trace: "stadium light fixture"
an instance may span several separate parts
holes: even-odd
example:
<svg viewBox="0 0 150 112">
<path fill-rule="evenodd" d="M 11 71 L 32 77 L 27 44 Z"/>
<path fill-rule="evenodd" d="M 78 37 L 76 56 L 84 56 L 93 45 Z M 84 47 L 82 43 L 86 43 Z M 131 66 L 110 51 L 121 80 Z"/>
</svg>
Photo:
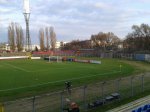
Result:
<svg viewBox="0 0 150 112">
<path fill-rule="evenodd" d="M 31 48 L 31 42 L 30 35 L 29 26 L 30 12 L 30 5 L 29 0 L 23 0 L 23 13 L 25 18 L 26 26 L 26 50 L 29 51 L 31 50 L 30 46 Z"/>
</svg>

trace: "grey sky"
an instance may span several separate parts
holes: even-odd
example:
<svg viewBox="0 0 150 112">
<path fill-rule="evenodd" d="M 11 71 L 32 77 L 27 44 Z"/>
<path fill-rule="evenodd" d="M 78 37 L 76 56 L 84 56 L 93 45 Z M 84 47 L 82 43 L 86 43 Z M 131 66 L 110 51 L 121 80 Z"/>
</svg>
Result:
<svg viewBox="0 0 150 112">
<path fill-rule="evenodd" d="M 127 34 L 127 33 L 131 31 L 131 27 L 134 23 L 138 25 L 142 23 L 150 24 L 150 0 L 30 0 L 31 9 L 30 28 L 31 37 L 32 43 L 38 43 L 38 32 L 39 28 L 40 28 L 48 26 L 53 26 L 57 35 L 57 40 L 60 41 L 69 41 L 74 39 L 78 39 L 82 40 L 90 38 L 91 34 L 95 34 L 99 32 L 113 32 L 118 36 L 123 39 Z M 25 29 L 25 23 L 23 13 L 22 15 L 23 9 L 23 0 L 0 0 L 0 42 L 8 41 L 7 40 L 7 29 L 8 25 L 11 21 L 19 23 L 22 25 L 23 29 Z"/>
</svg>

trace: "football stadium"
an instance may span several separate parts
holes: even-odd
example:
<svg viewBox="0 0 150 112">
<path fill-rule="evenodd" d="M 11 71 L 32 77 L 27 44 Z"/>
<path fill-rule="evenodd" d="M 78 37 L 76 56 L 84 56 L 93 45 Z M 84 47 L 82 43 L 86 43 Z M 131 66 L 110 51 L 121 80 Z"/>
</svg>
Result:
<svg viewBox="0 0 150 112">
<path fill-rule="evenodd" d="M 80 104 L 80 110 L 85 111 L 92 111 L 98 108 L 98 111 L 104 111 L 106 105 L 114 105 L 114 103 L 118 103 L 119 101 L 126 100 L 132 96 L 140 95 L 142 93 L 146 94 L 150 87 L 149 83 L 150 79 L 149 74 L 149 63 L 115 58 L 94 57 L 74 56 L 61 56 L 63 55 L 73 55 L 72 52 L 68 54 L 68 51 L 55 52 L 53 57 L 47 55 L 53 51 L 47 52 L 33 52 L 32 54 L 28 53 L 23 56 L 9 56 L 1 57 L 0 64 L 1 77 L 0 80 L 0 97 L 2 104 L 1 108 L 6 110 L 6 112 L 11 110 L 24 112 L 36 110 L 37 111 L 44 112 L 57 111 L 65 109 L 67 105 L 67 102 L 74 101 Z M 80 52 L 80 55 L 86 55 L 87 52 Z M 31 108 L 23 109 L 24 106 L 28 106 Z M 57 54 L 57 56 L 54 55 Z"/>
<path fill-rule="evenodd" d="M 149 18 L 150 18 L 150 0 L 84 0 L 0 0 L 0 112 L 150 112 L 150 24 Z"/>
</svg>

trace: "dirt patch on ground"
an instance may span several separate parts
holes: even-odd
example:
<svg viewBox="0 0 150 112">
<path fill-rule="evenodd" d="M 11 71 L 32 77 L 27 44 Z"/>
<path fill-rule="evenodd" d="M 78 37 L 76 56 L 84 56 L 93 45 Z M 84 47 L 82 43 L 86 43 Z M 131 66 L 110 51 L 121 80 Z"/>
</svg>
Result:
<svg viewBox="0 0 150 112">
<path fill-rule="evenodd" d="M 149 72 L 150 70 L 150 63 L 143 62 L 135 61 L 121 60 L 121 62 L 126 63 L 130 65 L 134 66 L 137 71 L 145 72 Z"/>
</svg>

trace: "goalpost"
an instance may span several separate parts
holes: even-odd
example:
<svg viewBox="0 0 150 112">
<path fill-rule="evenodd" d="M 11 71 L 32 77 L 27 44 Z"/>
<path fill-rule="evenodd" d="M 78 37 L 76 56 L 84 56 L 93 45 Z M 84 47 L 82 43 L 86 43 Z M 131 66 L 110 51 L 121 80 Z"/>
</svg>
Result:
<svg viewBox="0 0 150 112">
<path fill-rule="evenodd" d="M 61 56 L 57 56 L 57 62 L 62 62 L 62 57 Z"/>
<path fill-rule="evenodd" d="M 50 55 L 49 57 L 49 63 L 50 61 Z"/>
<path fill-rule="evenodd" d="M 62 57 L 60 56 L 49 56 L 48 59 L 49 62 L 58 62 L 56 63 L 61 62 L 62 62 Z"/>
</svg>

